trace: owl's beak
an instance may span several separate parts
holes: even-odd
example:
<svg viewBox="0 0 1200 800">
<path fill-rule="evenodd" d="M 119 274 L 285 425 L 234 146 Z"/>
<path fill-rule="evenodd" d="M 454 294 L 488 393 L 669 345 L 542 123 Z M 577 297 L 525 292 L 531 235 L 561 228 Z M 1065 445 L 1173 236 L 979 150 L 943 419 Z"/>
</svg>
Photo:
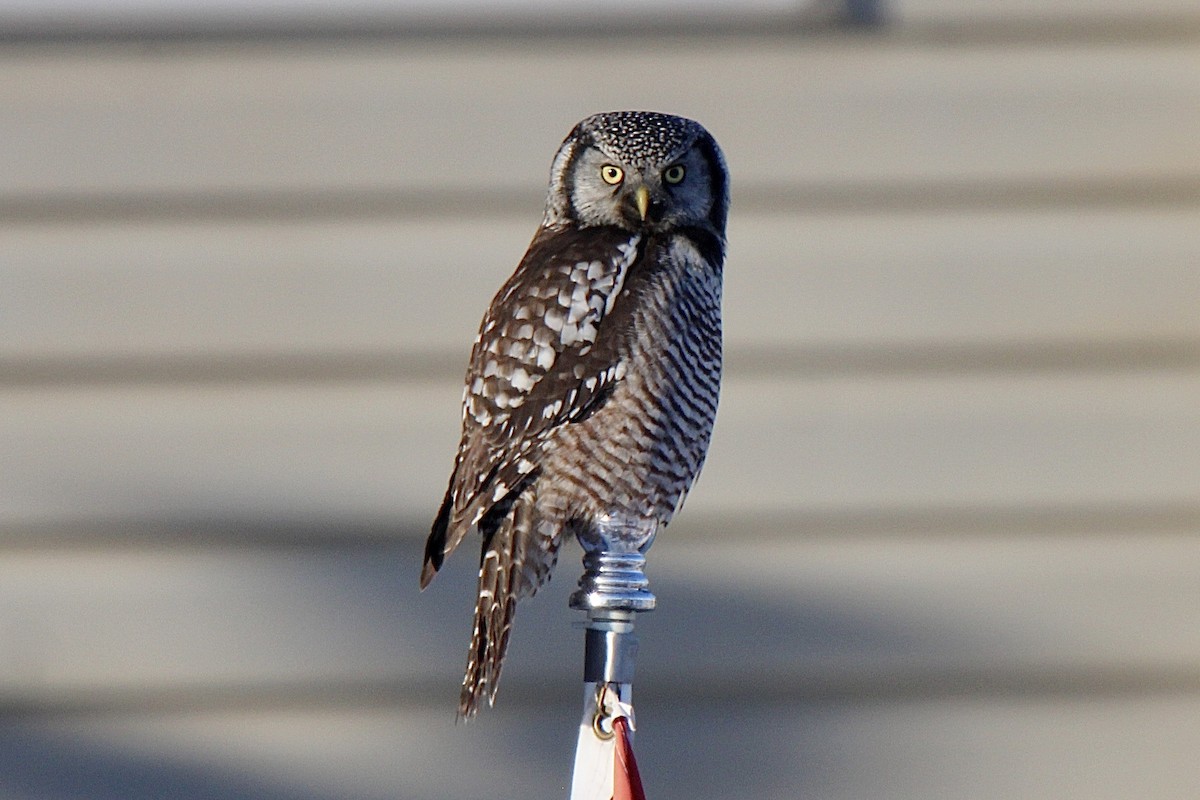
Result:
<svg viewBox="0 0 1200 800">
<path fill-rule="evenodd" d="M 641 220 L 645 222 L 650 206 L 651 198 L 649 189 L 644 185 L 639 187 L 635 190 L 634 197 L 636 206 Z"/>
</svg>

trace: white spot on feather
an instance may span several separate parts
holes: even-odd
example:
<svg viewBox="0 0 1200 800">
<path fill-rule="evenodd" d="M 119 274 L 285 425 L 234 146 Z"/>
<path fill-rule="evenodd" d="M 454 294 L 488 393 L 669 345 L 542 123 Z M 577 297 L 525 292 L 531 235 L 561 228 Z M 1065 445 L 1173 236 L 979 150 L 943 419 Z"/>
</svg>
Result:
<svg viewBox="0 0 1200 800">
<path fill-rule="evenodd" d="M 516 389 L 521 392 L 527 392 L 533 388 L 537 381 L 522 367 L 517 367 L 513 372 L 509 380 L 510 384 Z"/>
<path fill-rule="evenodd" d="M 567 322 L 571 324 L 577 324 L 587 315 L 591 312 L 588 291 L 586 287 L 582 285 L 577 285 L 572 295 L 570 305 L 568 311 Z"/>
</svg>

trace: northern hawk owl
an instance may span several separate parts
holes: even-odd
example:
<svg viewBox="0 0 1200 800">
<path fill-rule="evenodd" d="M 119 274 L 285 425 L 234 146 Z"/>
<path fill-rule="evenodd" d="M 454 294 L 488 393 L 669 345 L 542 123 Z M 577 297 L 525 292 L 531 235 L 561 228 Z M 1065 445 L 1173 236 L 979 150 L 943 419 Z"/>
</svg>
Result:
<svg viewBox="0 0 1200 800">
<path fill-rule="evenodd" d="M 428 539 L 420 582 L 423 589 L 469 530 L 481 533 L 482 551 L 474 625 L 459 707 L 460 716 L 473 716 L 484 697 L 493 702 L 518 600 L 531 595 L 548 579 L 564 535 L 584 533 L 600 519 L 624 518 L 648 521 L 660 529 L 671 520 L 703 465 L 717 407 L 722 355 L 721 298 L 729 183 L 723 155 L 713 137 L 695 121 L 659 113 L 613 111 L 582 120 L 565 139 L 553 161 L 544 218 L 516 271 L 499 290 L 484 317 L 469 360 L 462 409 L 462 434 L 447 492 Z"/>
</svg>

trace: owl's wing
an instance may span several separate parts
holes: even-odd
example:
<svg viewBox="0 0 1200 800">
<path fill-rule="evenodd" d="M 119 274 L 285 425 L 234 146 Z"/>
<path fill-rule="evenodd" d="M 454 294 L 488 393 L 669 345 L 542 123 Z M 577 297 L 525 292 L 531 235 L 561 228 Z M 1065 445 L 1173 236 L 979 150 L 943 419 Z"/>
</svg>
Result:
<svg viewBox="0 0 1200 800">
<path fill-rule="evenodd" d="M 523 485 L 537 473 L 537 449 L 555 427 L 586 418 L 601 406 L 624 373 L 621 355 L 632 326 L 632 303 L 619 301 L 644 249 L 640 236 L 613 228 L 549 228 L 539 231 L 518 268 L 495 297 L 483 321 L 470 359 L 463 405 L 463 433 L 450 485 L 426 552 L 428 578 L 466 533 L 493 509 L 501 512 Z"/>
</svg>

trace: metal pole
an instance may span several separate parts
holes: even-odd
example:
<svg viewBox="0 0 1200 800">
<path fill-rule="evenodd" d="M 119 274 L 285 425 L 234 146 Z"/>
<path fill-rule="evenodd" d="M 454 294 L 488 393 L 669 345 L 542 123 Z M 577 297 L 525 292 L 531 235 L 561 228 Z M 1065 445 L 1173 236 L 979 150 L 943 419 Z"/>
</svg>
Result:
<svg viewBox="0 0 1200 800">
<path fill-rule="evenodd" d="M 570 598 L 571 608 L 585 611 L 584 699 L 575 759 L 570 800 L 610 800 L 613 794 L 614 719 L 620 715 L 633 721 L 632 688 L 637 650 L 634 619 L 636 613 L 653 610 L 656 601 L 643 570 L 645 562 L 644 552 L 652 543 L 657 526 L 653 521 L 608 519 L 578 538 L 584 548 L 584 572 L 577 591 Z"/>
</svg>

